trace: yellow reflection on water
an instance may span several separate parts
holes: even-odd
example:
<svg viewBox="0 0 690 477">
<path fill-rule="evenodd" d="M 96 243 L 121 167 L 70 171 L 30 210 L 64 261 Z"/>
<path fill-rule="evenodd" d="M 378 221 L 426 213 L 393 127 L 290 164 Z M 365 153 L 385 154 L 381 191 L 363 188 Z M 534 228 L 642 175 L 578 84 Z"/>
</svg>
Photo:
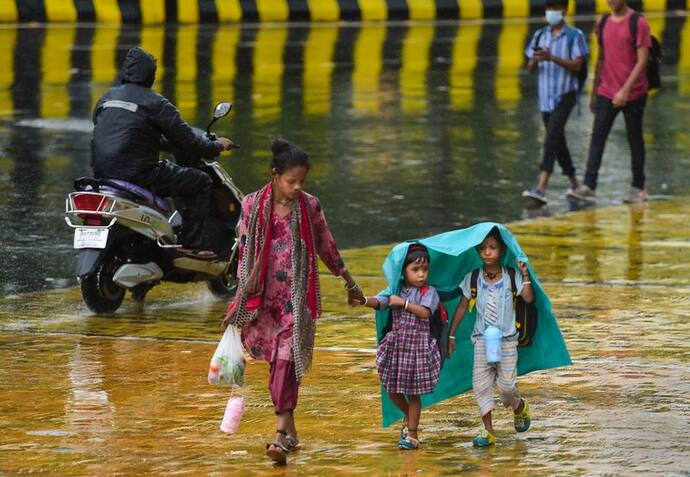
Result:
<svg viewBox="0 0 690 477">
<path fill-rule="evenodd" d="M 0 116 L 10 116 L 14 110 L 11 90 L 10 89 L 14 82 L 14 67 L 13 63 L 17 34 L 17 29 L 0 29 Z"/>
<path fill-rule="evenodd" d="M 67 88 L 72 73 L 71 66 L 71 50 L 76 32 L 75 28 L 52 24 L 47 27 L 45 33 L 45 42 L 42 52 L 41 64 L 42 68 L 41 97 L 41 117 L 48 118 L 65 118 L 69 116 L 70 100 Z"/>
<path fill-rule="evenodd" d="M 675 200 L 587 211 L 509 225 L 532 262 L 552 302 L 575 365 L 522 376 L 518 384 L 533 408 L 533 428 L 520 436 L 513 431 L 510 411 L 496 410 L 497 446 L 487 450 L 474 449 L 470 444 L 480 425 L 471 392 L 424 410 L 421 427 L 422 449 L 409 453 L 396 450 L 398 427 L 381 429 L 373 316 L 370 310 L 346 307 L 341 282 L 322 269 L 324 314 L 319 323 L 314 367 L 303 382 L 296 416 L 304 447 L 285 469 L 273 469 L 263 454 L 264 445 L 272 438 L 275 422 L 266 387 L 267 363 L 250 361 L 243 393 L 247 407 L 238 433 L 229 437 L 217 429 L 230 391 L 206 384 L 207 365 L 219 337 L 217 326 L 226 304 L 213 301 L 202 286 L 163 285 L 153 290 L 143 309 L 128 300 L 114 316 L 92 316 L 82 306 L 77 288 L 23 295 L 0 301 L 0 400 L 3 404 L 0 472 L 12 475 L 21 472 L 100 475 L 186 472 L 191 474 L 276 473 L 320 475 L 451 474 L 487 475 L 682 474 L 689 466 L 687 395 L 690 391 L 690 346 L 684 337 L 689 336 L 690 242 L 684 229 L 677 226 L 690 212 L 686 197 Z M 389 246 L 344 251 L 345 261 L 369 296 L 385 286 L 380 267 Z M 665 445 L 650 437 L 665 435 Z"/>
</svg>

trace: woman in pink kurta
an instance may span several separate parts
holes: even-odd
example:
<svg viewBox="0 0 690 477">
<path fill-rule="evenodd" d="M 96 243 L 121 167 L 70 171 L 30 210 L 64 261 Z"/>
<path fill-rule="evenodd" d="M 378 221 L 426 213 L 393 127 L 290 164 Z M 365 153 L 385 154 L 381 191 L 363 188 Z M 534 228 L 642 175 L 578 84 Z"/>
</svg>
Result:
<svg viewBox="0 0 690 477">
<path fill-rule="evenodd" d="M 285 462 L 287 454 L 299 446 L 293 412 L 297 403 L 299 382 L 311 363 L 316 320 L 320 313 L 320 299 L 316 255 L 320 257 L 334 275 L 345 279 L 349 303 L 361 302 L 363 295 L 342 261 L 318 199 L 302 190 L 309 167 L 308 156 L 300 149 L 282 140 L 275 140 L 271 148 L 273 153 L 271 182 L 260 190 L 246 196 L 243 201 L 239 234 L 240 238 L 240 259 L 238 293 L 229 306 L 223 327 L 231 323 L 242 327 L 242 340 L 247 352 L 253 357 L 270 363 L 269 388 L 277 417 L 277 432 L 275 441 L 267 446 L 266 454 L 277 462 Z"/>
</svg>

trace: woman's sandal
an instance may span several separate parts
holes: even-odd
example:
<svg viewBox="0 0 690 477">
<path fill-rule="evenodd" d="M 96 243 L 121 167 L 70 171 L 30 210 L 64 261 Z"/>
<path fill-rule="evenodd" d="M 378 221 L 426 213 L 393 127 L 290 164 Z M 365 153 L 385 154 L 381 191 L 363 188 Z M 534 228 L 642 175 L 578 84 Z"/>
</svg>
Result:
<svg viewBox="0 0 690 477">
<path fill-rule="evenodd" d="M 275 462 L 279 464 L 285 464 L 287 460 L 287 456 L 292 449 L 278 442 L 274 442 L 266 445 L 266 455 Z M 287 433 L 282 430 L 276 430 L 277 433 L 282 435 L 287 438 Z"/>
<path fill-rule="evenodd" d="M 287 435 L 286 440 L 286 446 L 289 450 L 291 452 L 299 451 L 301 448 L 301 444 L 298 439 L 294 436 L 290 435 Z"/>
</svg>

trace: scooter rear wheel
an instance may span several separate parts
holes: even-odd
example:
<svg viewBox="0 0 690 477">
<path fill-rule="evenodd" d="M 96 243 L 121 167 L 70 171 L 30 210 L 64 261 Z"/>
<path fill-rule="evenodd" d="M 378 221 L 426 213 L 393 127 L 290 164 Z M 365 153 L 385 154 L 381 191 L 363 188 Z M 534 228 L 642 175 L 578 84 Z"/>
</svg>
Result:
<svg viewBox="0 0 690 477">
<path fill-rule="evenodd" d="M 119 308 L 123 301 L 125 294 L 125 289 L 113 282 L 113 264 L 107 257 L 97 268 L 93 273 L 82 278 L 80 284 L 83 299 L 89 309 L 95 313 L 104 314 L 113 313 Z"/>
</svg>

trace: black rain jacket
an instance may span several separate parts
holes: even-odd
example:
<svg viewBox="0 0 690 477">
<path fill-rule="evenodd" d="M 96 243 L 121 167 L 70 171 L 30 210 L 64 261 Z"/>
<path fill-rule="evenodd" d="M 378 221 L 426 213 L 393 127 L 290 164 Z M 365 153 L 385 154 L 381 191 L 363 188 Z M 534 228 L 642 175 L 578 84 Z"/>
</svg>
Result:
<svg viewBox="0 0 690 477">
<path fill-rule="evenodd" d="M 122 68 L 122 84 L 108 90 L 99 100 L 93 112 L 94 129 L 92 143 L 92 166 L 96 177 L 126 180 L 147 187 L 155 181 L 162 135 L 175 146 L 183 150 L 188 156 L 213 158 L 221 152 L 222 146 L 196 133 L 182 118 L 177 108 L 164 97 L 150 89 L 155 78 L 156 66 L 155 59 L 143 49 L 135 47 L 128 52 Z"/>
</svg>

